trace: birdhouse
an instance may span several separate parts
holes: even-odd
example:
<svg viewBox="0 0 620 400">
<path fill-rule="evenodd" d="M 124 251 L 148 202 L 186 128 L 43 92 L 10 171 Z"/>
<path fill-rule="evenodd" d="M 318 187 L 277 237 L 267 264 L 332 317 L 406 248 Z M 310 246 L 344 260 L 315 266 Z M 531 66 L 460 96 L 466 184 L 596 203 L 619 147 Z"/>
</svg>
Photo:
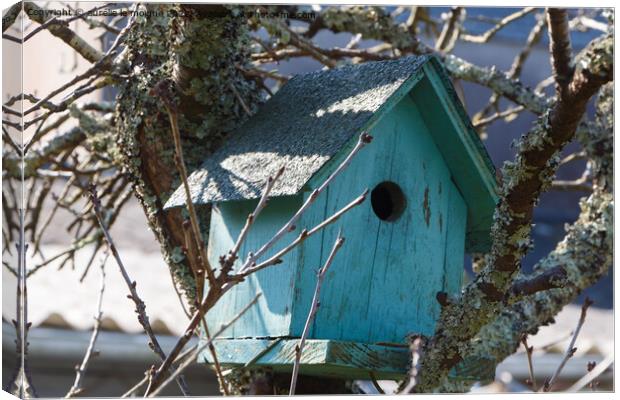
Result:
<svg viewBox="0 0 620 400">
<path fill-rule="evenodd" d="M 346 239 L 324 279 L 319 307 L 302 354 L 300 373 L 310 375 L 368 379 L 371 372 L 378 378 L 402 378 L 409 368 L 408 335 L 432 335 L 442 306 L 436 300 L 438 291 L 457 296 L 461 289 L 465 253 L 484 252 L 490 248 L 490 228 L 497 199 L 494 167 L 439 61 L 430 55 L 354 65 L 294 76 L 249 119 L 230 135 L 225 145 L 208 158 L 189 179 L 194 205 L 212 204 L 208 250 L 209 262 L 217 267 L 219 257 L 230 250 L 261 195 L 267 179 L 282 167 L 286 168 L 272 189 L 269 203 L 252 226 L 240 252 L 240 261 L 270 239 L 349 153 L 363 131 L 374 137 L 372 143 L 364 147 L 303 215 L 294 229 L 266 257 L 271 255 L 297 237 L 302 229 L 316 226 L 368 188 L 370 198 L 319 233 L 308 238 L 282 259 L 282 263 L 260 271 L 231 289 L 207 315 L 207 321 L 214 329 L 232 318 L 260 292 L 264 295 L 214 343 L 220 364 L 227 366 L 270 366 L 276 371 L 290 371 L 315 290 L 317 271 L 324 263 L 341 228 Z M 185 196 L 182 186 L 173 194 L 165 207 L 185 206 Z M 201 357 L 206 363 L 212 361 L 208 350 Z"/>
</svg>

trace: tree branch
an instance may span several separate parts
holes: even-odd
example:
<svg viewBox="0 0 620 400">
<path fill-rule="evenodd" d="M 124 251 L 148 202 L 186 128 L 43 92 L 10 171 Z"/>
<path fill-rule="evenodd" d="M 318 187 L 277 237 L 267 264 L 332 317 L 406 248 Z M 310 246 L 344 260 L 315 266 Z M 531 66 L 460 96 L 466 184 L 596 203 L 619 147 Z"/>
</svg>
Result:
<svg viewBox="0 0 620 400">
<path fill-rule="evenodd" d="M 511 302 L 513 299 L 531 295 L 541 291 L 562 287 L 566 284 L 567 276 L 565 269 L 561 266 L 557 266 L 533 277 L 526 277 L 515 281 L 507 292 L 507 301 Z"/>
<path fill-rule="evenodd" d="M 434 336 L 423 358 L 419 383 L 413 390 L 420 392 L 428 392 L 440 385 L 449 370 L 461 360 L 467 348 L 466 343 L 479 333 L 480 328 L 491 321 L 492 316 L 497 314 L 502 301 L 522 258 L 530 247 L 530 234 L 533 209 L 541 192 L 548 188 L 559 162 L 559 154 L 564 145 L 571 140 L 584 113 L 588 101 L 605 81 L 612 79 L 613 61 L 611 56 L 600 56 L 601 47 L 607 49 L 611 46 L 611 36 L 607 35 L 593 41 L 580 57 L 579 62 L 590 67 L 577 71 L 569 87 L 579 87 L 578 91 L 569 89 L 570 96 L 558 99 L 554 106 L 538 120 L 535 126 L 517 145 L 517 159 L 513 162 L 507 162 L 503 169 L 503 184 L 500 190 L 500 201 L 496 209 L 495 220 L 491 234 L 494 239 L 491 251 L 485 261 L 486 266 L 463 291 L 460 301 L 453 305 L 443 308 Z"/>
<path fill-rule="evenodd" d="M 162 99 L 170 121 L 171 131 L 173 137 L 175 154 L 174 160 L 185 191 L 186 205 L 189 215 L 194 240 L 200 255 L 199 264 L 206 272 L 208 280 L 211 286 L 215 284 L 215 276 L 212 268 L 209 262 L 203 237 L 199 226 L 198 217 L 194 206 L 188 181 L 188 176 L 183 155 L 183 151 L 181 141 L 181 136 L 179 128 L 177 106 L 173 99 L 175 95 L 174 88 L 174 83 L 170 80 L 166 80 L 158 83 L 156 87 L 151 92 Z M 203 282 L 196 281 L 197 299 L 201 299 L 203 294 L 202 286 Z"/>
<path fill-rule="evenodd" d="M 76 377 L 74 383 L 65 396 L 65 398 L 70 398 L 83 392 L 82 382 L 90 361 L 91 357 L 97 354 L 94 350 L 94 348 L 100 329 L 103 312 L 102 311 L 103 296 L 105 289 L 105 264 L 109 256 L 109 252 L 106 252 L 102 258 L 100 266 L 101 274 L 101 280 L 95 315 L 95 322 L 89 343 L 81 364 L 76 370 Z"/>
<path fill-rule="evenodd" d="M 153 397 L 157 395 L 181 373 L 185 369 L 196 361 L 201 352 L 205 350 L 207 347 L 212 345 L 213 340 L 222 334 L 227 329 L 231 326 L 253 306 L 258 300 L 262 293 L 258 292 L 252 300 L 229 321 L 221 326 L 215 334 L 204 343 L 197 347 L 185 361 L 165 381 L 151 392 L 147 397 Z"/>
<path fill-rule="evenodd" d="M 572 54 L 570 39 L 570 32 L 568 24 L 568 15 L 566 9 L 549 8 L 547 12 L 547 17 L 549 32 L 550 45 L 549 45 L 551 56 L 553 75 L 557 84 L 556 89 L 559 97 L 563 97 L 569 83 L 571 81 L 574 70 L 572 66 Z"/>
<path fill-rule="evenodd" d="M 547 392 L 551 391 L 552 388 L 559 376 L 563 368 L 568 361 L 574 354 L 577 349 L 574 345 L 582 327 L 585 322 L 586 315 L 588 309 L 593 303 L 587 296 L 582 307 L 580 317 L 577 325 L 570 341 L 568 347 L 562 360 L 554 373 L 551 378 L 546 381 L 543 386 L 542 391 Z"/>
<path fill-rule="evenodd" d="M 335 33 L 346 32 L 361 34 L 363 39 L 379 40 L 390 44 L 404 54 L 427 54 L 434 53 L 434 50 L 418 40 L 403 24 L 396 24 L 391 16 L 378 7 L 355 7 L 328 7 L 322 10 L 304 36 L 311 37 L 311 32 L 315 33 L 321 29 L 328 29 Z M 493 68 L 482 68 L 454 55 L 444 55 L 438 54 L 447 69 L 454 78 L 462 79 L 483 85 L 514 102 L 525 107 L 536 114 L 542 114 L 547 108 L 549 104 L 546 98 L 523 85 L 519 80 L 512 79 L 504 73 Z"/>
<path fill-rule="evenodd" d="M 512 22 L 521 18 L 525 16 L 534 11 L 535 11 L 535 7 L 526 7 L 521 10 L 511 14 L 507 16 L 500 20 L 497 24 L 487 31 L 480 35 L 461 34 L 460 39 L 464 41 L 482 44 L 482 43 L 486 43 L 494 37 L 499 31 Z"/>
<path fill-rule="evenodd" d="M 93 205 L 93 210 L 109 248 L 129 289 L 130 293 L 127 297 L 134 302 L 136 307 L 135 311 L 138 315 L 138 321 L 149 338 L 149 346 L 153 351 L 157 355 L 164 361 L 167 357 L 160 345 L 151 327 L 148 316 L 146 312 L 146 305 L 139 296 L 136 289 L 136 282 L 131 280 L 109 233 L 104 222 L 104 218 L 102 214 L 101 205 L 95 187 L 91 186 L 89 191 L 90 199 Z M 176 381 L 185 397 L 190 394 L 184 379 L 181 375 Z"/>
<path fill-rule="evenodd" d="M 613 229 L 614 199 L 611 193 L 596 191 L 581 203 L 581 213 L 578 219 L 567 231 L 567 235 L 556 247 L 553 251 L 534 266 L 534 272 L 541 272 L 561 266 L 565 268 L 568 280 L 564 287 L 538 292 L 502 309 L 494 316 L 490 322 L 482 327 L 474 340 L 461 344 L 466 357 L 491 357 L 497 365 L 514 352 L 525 334 L 535 334 L 540 327 L 554 322 L 553 318 L 565 305 L 574 301 L 581 292 L 595 283 L 606 274 L 613 258 Z"/>
<path fill-rule="evenodd" d="M 87 60 L 94 63 L 100 60 L 104 56 L 101 52 L 95 49 L 73 31 L 67 27 L 61 24 L 47 24 L 47 29 L 50 33 L 63 41 Z M 44 9 L 32 2 L 24 2 L 24 9 L 26 14 L 33 20 L 42 25 L 47 23 L 51 19 Z"/>
<path fill-rule="evenodd" d="M 436 51 L 445 52 L 451 51 L 460 35 L 459 19 L 464 11 L 462 7 L 452 7 L 449 18 L 447 20 L 439 36 L 436 41 L 435 48 Z"/>
<path fill-rule="evenodd" d="M 75 148 L 86 139 L 86 133 L 79 127 L 75 127 L 66 132 L 56 136 L 52 139 L 47 141 L 39 149 L 32 149 L 25 154 L 24 161 L 24 177 L 29 178 L 35 176 L 37 170 L 54 157 L 65 151 Z M 21 176 L 21 161 L 19 155 L 12 156 L 9 152 L 3 155 L 3 170 L 7 171 L 8 175 L 17 178 Z"/>
</svg>

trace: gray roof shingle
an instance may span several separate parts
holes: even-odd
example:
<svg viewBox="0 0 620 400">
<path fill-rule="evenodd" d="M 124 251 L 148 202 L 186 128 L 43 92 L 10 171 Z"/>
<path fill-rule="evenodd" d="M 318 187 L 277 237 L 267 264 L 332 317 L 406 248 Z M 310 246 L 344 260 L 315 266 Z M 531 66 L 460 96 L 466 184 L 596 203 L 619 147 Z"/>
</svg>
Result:
<svg viewBox="0 0 620 400">
<path fill-rule="evenodd" d="M 373 116 L 400 87 L 406 80 L 414 76 L 430 58 L 426 56 L 410 56 L 395 60 L 349 65 L 335 69 L 294 76 L 251 118 L 230 135 L 229 140 L 211 156 L 189 178 L 192 199 L 195 204 L 203 204 L 215 202 L 259 198 L 268 177 L 285 165 L 285 171 L 272 190 L 271 197 L 296 194 L 325 163 L 331 159 L 352 137 L 359 135 Z M 185 203 L 185 193 L 181 185 L 173 194 L 166 204 L 166 208 L 180 206 Z"/>
</svg>

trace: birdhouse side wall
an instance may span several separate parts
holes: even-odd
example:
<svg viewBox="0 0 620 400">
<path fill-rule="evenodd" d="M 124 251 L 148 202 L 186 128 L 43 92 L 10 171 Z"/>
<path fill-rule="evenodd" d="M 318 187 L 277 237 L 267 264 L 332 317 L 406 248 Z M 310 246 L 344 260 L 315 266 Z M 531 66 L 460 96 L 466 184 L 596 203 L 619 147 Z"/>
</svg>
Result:
<svg viewBox="0 0 620 400">
<path fill-rule="evenodd" d="M 498 197 L 496 191 L 495 177 L 490 159 L 484 156 L 484 144 L 472 136 L 477 135 L 470 122 L 465 110 L 457 105 L 460 101 L 451 85 L 446 85 L 447 76 L 442 77 L 429 65 L 424 66 L 425 76 L 411 93 L 412 100 L 418 105 L 420 113 L 427 126 L 434 128 L 433 135 L 435 142 L 439 144 L 443 155 L 452 172 L 461 194 L 469 208 L 468 223 L 466 235 L 466 253 L 486 252 L 490 249 L 491 243 L 490 230 L 493 220 L 493 215 Z"/>
<path fill-rule="evenodd" d="M 370 129 L 374 141 L 361 151 L 347 168 L 320 197 L 303 219 L 302 226 L 312 227 L 342 208 L 367 188 L 371 190 L 384 181 L 396 183 L 404 193 L 406 205 L 401 216 L 393 221 L 381 220 L 372 208 L 372 195 L 361 205 L 346 214 L 319 234 L 306 240 L 303 247 L 294 296 L 292 334 L 298 337 L 302 332 L 316 283 L 316 271 L 325 261 L 341 228 L 346 241 L 338 253 L 324 281 L 320 306 L 311 331 L 311 338 L 341 340 L 362 343 L 404 343 L 406 335 L 412 333 L 432 334 L 440 311 L 436 298 L 437 292 L 458 293 L 462 278 L 467 211 L 463 199 L 452 181 L 450 172 L 432 137 L 432 128 L 426 125 L 410 96 L 406 96 Z M 336 158 L 323 174 L 327 175 L 340 161 Z M 310 183 L 317 186 L 325 177 L 317 176 Z M 309 196 L 311 188 L 303 196 Z"/>
<path fill-rule="evenodd" d="M 269 267 L 250 276 L 245 280 L 228 291 L 212 310 L 207 313 L 207 320 L 210 326 L 217 327 L 231 319 L 254 298 L 258 292 L 262 292 L 262 297 L 238 321 L 220 337 L 225 338 L 251 338 L 289 336 L 294 282 L 301 250 L 297 248 L 288 253 L 280 264 Z M 254 210 L 258 200 L 218 203 L 212 212 L 208 254 L 211 265 L 218 266 L 220 256 L 226 254 L 233 246 L 250 213 Z M 266 207 L 254 222 L 239 252 L 239 259 L 235 264 L 236 271 L 250 251 L 254 252 L 270 239 L 290 218 L 300 206 L 301 196 L 271 198 Z M 297 230 L 285 235 L 260 261 L 265 260 L 293 240 L 299 234 Z"/>
</svg>

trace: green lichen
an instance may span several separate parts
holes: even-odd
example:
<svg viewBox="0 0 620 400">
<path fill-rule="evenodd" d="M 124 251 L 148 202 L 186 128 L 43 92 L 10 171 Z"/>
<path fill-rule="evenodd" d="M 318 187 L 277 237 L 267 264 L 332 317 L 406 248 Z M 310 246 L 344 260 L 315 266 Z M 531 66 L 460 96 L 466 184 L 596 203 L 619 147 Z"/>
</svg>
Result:
<svg viewBox="0 0 620 400">
<path fill-rule="evenodd" d="M 226 7 L 227 12 L 205 13 L 206 6 L 158 4 L 141 4 L 140 9 L 151 12 L 148 18 L 138 17 L 126 40 L 127 48 L 123 55 L 124 73 L 129 77 L 120 84 L 116 110 L 117 136 L 121 163 L 134 184 L 134 190 L 148 218 L 149 224 L 162 246 L 162 252 L 173 273 L 176 283 L 191 300 L 195 294 L 195 283 L 186 257 L 182 256 L 180 248 L 184 243 L 175 243 L 171 230 L 180 230 L 180 226 L 167 226 L 164 220 L 163 204 L 180 183 L 174 161 L 174 149 L 168 117 L 159 100 L 150 93 L 155 84 L 165 79 L 172 79 L 178 85 L 179 121 L 186 168 L 191 172 L 219 146 L 229 132 L 247 117 L 241 103 L 245 103 L 251 110 L 255 110 L 259 97 L 254 83 L 245 80 L 237 66 L 245 66 L 249 44 L 247 29 L 243 20 L 234 16 L 235 7 Z M 154 160 L 172 176 L 168 187 L 155 186 L 145 171 Z M 205 242 L 208 237 L 209 209 L 205 207 L 197 210 Z"/>
<path fill-rule="evenodd" d="M 613 194 L 606 192 L 597 191 L 588 198 L 580 201 L 581 213 L 577 221 L 569 227 L 565 238 L 557 245 L 555 250 L 535 265 L 533 272 L 537 273 L 562 265 L 566 271 L 568 283 L 561 288 L 544 291 L 528 297 L 504 309 L 488 324 L 484 326 L 468 346 L 463 346 L 463 355 L 479 357 L 493 357 L 497 364 L 517 350 L 522 334 L 534 334 L 540 326 L 548 324 L 564 305 L 573 301 L 582 290 L 590 286 L 607 273 L 613 258 Z"/>
</svg>

